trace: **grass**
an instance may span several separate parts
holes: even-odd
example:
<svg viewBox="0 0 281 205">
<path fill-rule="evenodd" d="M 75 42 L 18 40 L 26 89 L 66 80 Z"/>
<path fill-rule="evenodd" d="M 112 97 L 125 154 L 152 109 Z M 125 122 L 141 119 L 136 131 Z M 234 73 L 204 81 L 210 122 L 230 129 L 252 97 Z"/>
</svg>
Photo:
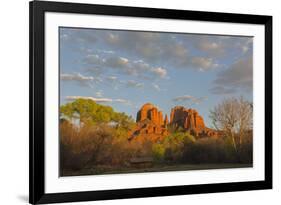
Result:
<svg viewBox="0 0 281 205">
<path fill-rule="evenodd" d="M 62 176 L 72 176 L 93 175 L 118 174 L 135 173 L 156 172 L 177 171 L 199 170 L 221 169 L 240 168 L 250 168 L 254 166 L 251 164 L 240 164 L 226 163 L 224 164 L 177 164 L 165 165 L 157 164 L 150 167 L 139 168 L 133 167 L 121 167 L 101 166 L 97 166 L 93 168 L 87 168 L 80 170 L 75 171 L 69 170 L 63 170 Z"/>
</svg>

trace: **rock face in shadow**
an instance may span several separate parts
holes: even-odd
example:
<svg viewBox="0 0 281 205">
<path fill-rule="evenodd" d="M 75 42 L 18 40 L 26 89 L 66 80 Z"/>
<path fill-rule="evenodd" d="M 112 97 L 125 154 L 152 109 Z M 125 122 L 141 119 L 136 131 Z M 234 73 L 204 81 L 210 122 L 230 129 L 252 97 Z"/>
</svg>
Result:
<svg viewBox="0 0 281 205">
<path fill-rule="evenodd" d="M 164 121 L 164 126 L 167 127 L 169 123 L 168 117 L 166 113 Z"/>
</svg>

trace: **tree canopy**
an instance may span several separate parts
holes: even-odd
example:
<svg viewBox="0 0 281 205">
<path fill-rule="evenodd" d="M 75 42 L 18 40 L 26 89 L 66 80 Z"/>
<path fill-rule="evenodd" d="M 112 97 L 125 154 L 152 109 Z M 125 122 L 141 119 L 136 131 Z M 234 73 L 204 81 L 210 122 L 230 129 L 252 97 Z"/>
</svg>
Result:
<svg viewBox="0 0 281 205">
<path fill-rule="evenodd" d="M 126 115 L 125 113 L 115 112 L 113 108 L 112 107 L 98 104 L 92 100 L 88 99 L 78 99 L 74 101 L 60 106 L 60 113 L 68 118 L 72 118 L 75 113 L 79 113 L 81 122 L 96 123 L 111 123 L 109 122 L 116 123 L 124 127 L 127 127 L 131 125 L 134 121 L 131 117 Z"/>
</svg>

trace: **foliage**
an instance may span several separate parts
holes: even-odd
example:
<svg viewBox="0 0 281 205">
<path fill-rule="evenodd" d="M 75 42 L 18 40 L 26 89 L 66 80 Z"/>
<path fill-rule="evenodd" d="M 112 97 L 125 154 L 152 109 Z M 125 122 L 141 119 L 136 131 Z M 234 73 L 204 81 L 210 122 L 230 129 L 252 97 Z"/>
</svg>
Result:
<svg viewBox="0 0 281 205">
<path fill-rule="evenodd" d="M 164 166 L 168 164 L 210 164 L 233 163 L 246 163 L 251 164 L 253 161 L 252 133 L 251 126 L 242 126 L 240 129 L 247 127 L 248 130 L 239 131 L 236 126 L 232 133 L 226 132 L 224 137 L 215 138 L 207 137 L 203 138 L 195 137 L 187 131 L 179 127 L 168 126 L 169 135 L 156 142 L 152 142 L 149 138 L 140 140 L 128 140 L 130 129 L 135 125 L 132 118 L 123 113 L 115 112 L 111 107 L 97 104 L 90 100 L 79 99 L 75 101 L 61 106 L 60 113 L 70 119 L 77 112 L 83 125 L 77 127 L 68 120 L 61 120 L 60 125 L 60 171 L 63 176 L 66 170 L 76 171 L 79 173 L 83 170 L 91 169 L 96 170 L 101 167 L 116 169 L 124 169 L 131 166 L 130 162 L 132 158 L 140 158 L 145 157 L 152 158 L 155 164 Z M 233 147 L 233 140 L 239 142 L 239 146 Z M 235 103 L 244 101 L 235 101 Z"/>
<path fill-rule="evenodd" d="M 132 118 L 128 116 L 124 113 L 119 113 L 114 111 L 112 107 L 98 104 L 92 100 L 88 99 L 78 99 L 74 101 L 61 106 L 60 109 L 60 113 L 70 119 L 71 119 L 76 112 L 80 115 L 80 120 L 85 123 L 89 123 L 93 124 L 98 123 L 108 123 L 110 122 L 118 124 L 116 125 L 125 129 L 128 129 L 133 126 L 134 122 Z"/>
<path fill-rule="evenodd" d="M 133 155 L 133 150 L 125 136 L 121 136 L 118 128 L 116 128 L 104 123 L 96 123 L 95 125 L 87 124 L 78 129 L 66 121 L 60 124 L 60 154 L 61 174 L 65 170 L 80 170 L 89 167 L 93 167 L 101 165 L 120 166 L 125 166 L 125 163 L 130 160 Z M 114 137 L 118 135 L 119 133 L 119 137 Z"/>
<path fill-rule="evenodd" d="M 185 144 L 193 143 L 196 141 L 195 137 L 190 134 L 187 132 L 182 131 L 179 131 L 172 133 L 163 140 L 164 141 L 153 145 L 153 157 L 154 157 L 156 161 L 164 161 L 162 160 L 171 161 L 175 161 L 179 159 L 182 154 L 183 149 L 182 149 Z"/>
<path fill-rule="evenodd" d="M 164 159 L 165 152 L 165 148 L 163 144 L 157 143 L 155 144 L 153 144 L 152 149 L 153 157 L 156 161 L 160 162 L 158 161 L 162 162 Z"/>
</svg>

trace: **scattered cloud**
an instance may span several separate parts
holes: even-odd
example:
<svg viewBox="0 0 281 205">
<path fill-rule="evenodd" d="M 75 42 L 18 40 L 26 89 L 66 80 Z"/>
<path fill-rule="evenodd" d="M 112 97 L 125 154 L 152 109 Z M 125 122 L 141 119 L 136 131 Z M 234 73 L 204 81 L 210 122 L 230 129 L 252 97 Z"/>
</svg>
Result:
<svg viewBox="0 0 281 205">
<path fill-rule="evenodd" d="M 184 96 L 179 96 L 172 99 L 172 101 L 177 102 L 191 102 L 193 104 L 198 104 L 202 102 L 208 98 L 206 96 L 202 97 L 196 97 L 189 95 L 182 95 Z"/>
<path fill-rule="evenodd" d="M 202 51 L 207 53 L 212 56 L 220 56 L 224 54 L 225 52 L 225 47 L 223 43 L 220 42 L 222 41 L 216 41 L 208 40 L 205 38 L 201 39 L 203 40 L 199 40 L 198 45 L 198 49 Z"/>
<path fill-rule="evenodd" d="M 64 40 L 68 40 L 69 39 L 69 35 L 66 33 L 61 33 L 60 35 L 60 39 Z"/>
<path fill-rule="evenodd" d="M 66 96 L 66 97 L 65 99 L 69 101 L 75 100 L 78 99 L 84 99 L 91 100 L 97 102 L 104 102 L 102 103 L 107 102 L 113 102 L 113 100 L 108 98 L 97 98 L 93 97 L 81 96 Z"/>
<path fill-rule="evenodd" d="M 70 81 L 77 82 L 81 85 L 88 86 L 92 87 L 92 83 L 94 82 L 98 83 L 96 82 L 101 82 L 101 79 L 99 78 L 95 78 L 92 76 L 85 76 L 79 73 L 67 74 L 68 73 L 64 73 L 60 74 L 60 79 L 63 81 Z"/>
<path fill-rule="evenodd" d="M 167 75 L 167 70 L 161 67 L 156 67 L 158 68 L 152 68 L 152 72 L 155 74 L 157 74 L 155 75 L 160 77 L 163 78 Z"/>
<path fill-rule="evenodd" d="M 62 81 L 63 80 L 78 81 L 93 81 L 94 79 L 94 77 L 90 76 L 83 76 L 83 75 L 79 73 L 74 73 L 76 74 L 61 74 L 60 76 Z"/>
<path fill-rule="evenodd" d="M 200 71 L 205 71 L 210 69 L 215 68 L 219 66 L 217 63 L 215 63 L 213 58 L 199 57 L 193 57 L 191 60 L 191 65 L 197 68 L 199 68 Z"/>
<path fill-rule="evenodd" d="M 221 57 L 228 57 L 246 53 L 250 51 L 252 46 L 252 37 L 246 37 L 225 36 L 211 35 L 181 34 L 158 33 L 154 32 L 101 30 L 91 29 L 67 29 L 62 29 L 61 34 L 61 38 L 75 39 L 67 42 L 73 44 L 79 40 L 78 46 L 84 46 L 85 53 L 90 53 L 95 52 L 101 55 L 94 54 L 88 56 L 82 61 L 91 64 L 96 64 L 92 71 L 101 71 L 101 67 L 108 67 L 115 68 L 124 74 L 138 75 L 146 70 L 137 71 L 139 67 L 145 68 L 148 65 L 151 69 L 147 70 L 153 73 L 153 68 L 157 74 L 156 68 L 163 66 L 163 59 L 165 59 L 165 67 L 184 68 L 191 68 L 203 71 L 218 67 Z M 138 56 L 144 62 L 135 62 L 131 60 L 131 56 Z M 89 47 L 93 42 L 98 45 L 96 49 Z M 117 53 L 124 55 L 117 57 Z M 146 62 L 147 65 L 142 64 Z"/>
<path fill-rule="evenodd" d="M 111 56 L 107 58 L 103 58 L 96 54 L 90 54 L 92 55 L 87 55 L 83 60 L 83 61 L 86 65 L 90 66 L 95 69 L 93 69 L 89 68 L 88 70 L 95 72 L 99 72 L 99 74 L 102 70 L 104 71 L 109 68 L 113 71 L 123 74 L 135 76 L 139 77 L 143 77 L 150 78 L 152 73 L 155 77 L 162 78 L 163 78 L 167 75 L 167 71 L 165 68 L 161 67 L 155 67 L 141 60 L 133 61 L 128 59 L 128 58 L 117 56 Z"/>
<path fill-rule="evenodd" d="M 160 86 L 154 83 L 152 83 L 152 87 L 157 91 L 161 91 L 161 88 L 159 87 Z"/>
<path fill-rule="evenodd" d="M 82 43 L 86 45 L 86 44 L 90 44 L 95 43 L 97 42 L 99 38 L 94 34 L 96 33 L 92 31 L 94 30 L 76 28 L 60 28 L 60 37 L 73 43 L 76 42 Z M 64 37 L 68 36 L 67 37 L 67 38 Z"/>
<path fill-rule="evenodd" d="M 139 88 L 143 88 L 144 86 L 144 84 L 142 83 L 137 82 L 133 80 L 129 80 L 126 82 L 126 86 L 131 87 Z"/>
<path fill-rule="evenodd" d="M 237 92 L 238 89 L 245 91 L 252 91 L 253 87 L 253 61 L 252 57 L 248 57 L 248 58 L 241 59 L 237 61 L 226 70 L 219 72 L 216 78 L 213 83 L 213 87 L 209 90 L 214 94 L 231 94 Z"/>
<path fill-rule="evenodd" d="M 124 99 L 116 99 L 112 101 L 115 102 L 116 102 L 128 105 L 129 105 L 133 104 L 129 101 Z"/>
<path fill-rule="evenodd" d="M 117 34 L 109 33 L 106 35 L 106 39 L 105 39 L 108 43 L 113 44 L 117 44 L 120 40 L 119 35 Z"/>
<path fill-rule="evenodd" d="M 109 54 L 113 54 L 116 52 L 111 50 L 106 50 L 98 49 L 97 51 L 101 53 Z"/>
<path fill-rule="evenodd" d="M 104 60 L 97 54 L 90 54 L 86 56 L 83 60 L 84 63 L 87 64 L 93 64 L 98 65 L 103 64 L 105 60 Z"/>
<path fill-rule="evenodd" d="M 98 98 L 103 97 L 103 93 L 102 90 L 100 90 L 95 93 L 97 97 L 100 97 Z"/>
<path fill-rule="evenodd" d="M 253 45 L 253 38 L 248 38 L 242 41 L 239 41 L 237 44 L 238 46 L 241 50 L 243 54 L 247 53 L 248 51 L 252 49 Z"/>
<path fill-rule="evenodd" d="M 115 76 L 107 76 L 106 78 L 107 80 L 116 81 L 118 78 Z"/>
<path fill-rule="evenodd" d="M 177 102 L 178 101 L 182 101 L 189 100 L 193 99 L 193 96 L 187 95 L 183 95 L 185 96 L 179 96 L 174 98 L 174 99 L 172 100 Z"/>
<path fill-rule="evenodd" d="M 79 98 L 90 99 L 102 103 L 118 103 L 130 105 L 129 101 L 120 97 L 116 91 L 110 94 L 110 90 L 125 89 L 124 92 L 142 92 L 146 88 L 150 89 L 153 93 L 180 86 L 181 82 L 177 83 L 176 80 L 183 80 L 177 75 L 185 74 L 191 78 L 195 77 L 200 79 L 200 73 L 192 75 L 195 72 L 188 72 L 188 70 L 202 71 L 212 71 L 206 82 L 202 82 L 202 87 L 209 89 L 212 94 L 233 94 L 239 91 L 251 91 L 253 81 L 252 60 L 248 56 L 252 57 L 253 38 L 248 37 L 232 36 L 203 35 L 148 32 L 121 31 L 94 29 L 64 29 L 60 34 L 62 45 L 70 48 L 69 52 L 74 52 L 70 49 L 74 48 L 76 53 L 73 59 L 66 55 L 62 55 L 63 62 L 70 63 L 70 59 L 74 61 L 78 64 L 78 68 L 84 69 L 79 73 L 69 74 L 65 73 L 60 75 L 63 81 L 71 81 L 76 82 L 82 85 L 91 85 L 94 83 L 98 83 L 93 91 L 89 92 L 94 97 L 72 96 L 67 96 L 66 99 L 71 100 Z M 170 98 L 175 103 L 197 104 L 205 101 L 208 97 L 196 97 L 189 95 L 184 95 L 173 98 L 173 92 L 169 92 Z M 171 82 L 164 83 L 161 80 L 171 78 L 176 86 L 164 87 L 171 84 Z M 103 91 L 109 94 L 110 98 L 107 98 Z M 229 64 L 238 58 L 236 62 L 231 65 Z M 130 100 L 134 100 L 130 93 Z M 84 72 L 88 72 L 86 76 Z"/>
<path fill-rule="evenodd" d="M 123 99 L 119 99 L 103 98 L 99 98 L 87 96 L 66 96 L 65 99 L 69 101 L 80 99 L 85 99 L 94 101 L 98 103 L 115 103 L 113 102 L 124 104 L 130 104 L 130 101 Z"/>
</svg>

